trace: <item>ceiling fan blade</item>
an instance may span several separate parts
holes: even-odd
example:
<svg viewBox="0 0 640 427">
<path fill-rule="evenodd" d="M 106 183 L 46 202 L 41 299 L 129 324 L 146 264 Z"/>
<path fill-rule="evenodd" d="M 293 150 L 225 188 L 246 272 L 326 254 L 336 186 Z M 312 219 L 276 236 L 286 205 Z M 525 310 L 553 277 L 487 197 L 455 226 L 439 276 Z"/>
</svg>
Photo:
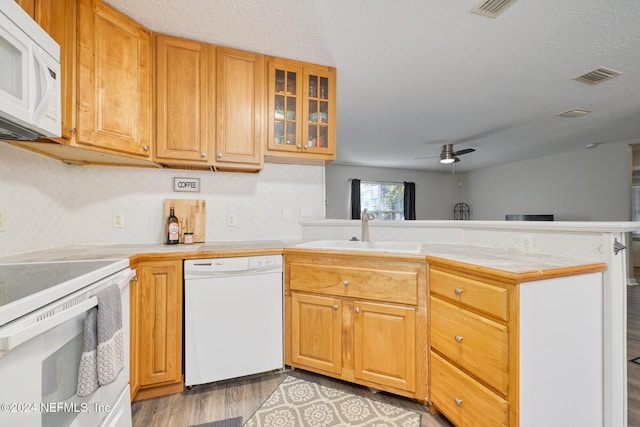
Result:
<svg viewBox="0 0 640 427">
<path fill-rule="evenodd" d="M 418 157 L 413 157 L 413 159 L 425 159 L 434 158 L 438 158 L 441 156 L 420 156 Z"/>
<path fill-rule="evenodd" d="M 467 148 L 469 149 L 465 149 L 454 152 L 454 156 L 457 156 L 466 154 L 471 153 L 476 151 L 476 150 L 472 148 Z"/>
</svg>

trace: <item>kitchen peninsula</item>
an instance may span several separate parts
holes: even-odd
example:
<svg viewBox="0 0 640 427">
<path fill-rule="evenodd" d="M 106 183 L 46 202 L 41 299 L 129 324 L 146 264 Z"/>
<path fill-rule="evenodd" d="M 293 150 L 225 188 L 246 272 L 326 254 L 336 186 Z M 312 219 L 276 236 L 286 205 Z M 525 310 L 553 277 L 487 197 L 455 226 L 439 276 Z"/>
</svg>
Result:
<svg viewBox="0 0 640 427">
<path fill-rule="evenodd" d="M 357 336 L 343 347 L 341 372 L 350 380 L 429 402 L 453 421 L 460 424 L 466 409 L 473 417 L 478 413 L 499 414 L 505 425 L 527 425 L 527 404 L 540 384 L 532 388 L 530 381 L 550 379 L 542 375 L 531 375 L 525 372 L 540 363 L 576 363 L 575 354 L 590 354 L 584 360 L 586 372 L 601 372 L 588 378 L 605 378 L 599 385 L 596 379 L 586 388 L 565 377 L 564 385 L 605 397 L 590 404 L 597 425 L 609 425 L 607 418 L 624 416 L 612 404 L 624 389 L 608 370 L 614 370 L 607 362 L 621 349 L 610 348 L 612 319 L 608 308 L 617 298 L 615 289 L 611 293 L 610 282 L 620 268 L 615 263 L 617 256 L 602 249 L 608 241 L 624 242 L 625 232 L 634 227 L 632 223 L 582 224 L 545 226 L 496 223 L 490 224 L 419 221 L 410 226 L 371 224 L 372 240 L 424 240 L 419 253 L 404 254 L 322 250 L 295 247 L 299 241 L 257 241 L 210 243 L 172 247 L 161 245 L 142 245 L 72 246 L 6 257 L 1 261 L 130 257 L 133 264 L 154 261 L 181 263 L 182 259 L 278 253 L 284 253 L 286 259 L 305 263 L 320 259 L 328 269 L 320 268 L 313 278 L 341 278 L 341 274 L 351 275 L 349 293 L 338 295 L 331 291 L 346 322 L 341 326 L 359 330 L 356 314 L 344 311 L 358 308 L 357 303 L 362 300 L 377 307 L 384 305 L 406 309 L 415 314 L 414 327 L 403 330 L 414 333 L 414 357 L 403 359 L 415 361 L 415 387 L 409 384 L 403 393 L 397 385 L 385 385 L 370 379 L 358 380 L 352 363 L 357 359 Z M 357 291 L 368 292 L 372 289 L 361 283 L 362 261 L 387 272 L 386 264 L 423 265 L 416 273 L 414 291 L 415 299 L 386 302 L 384 296 L 370 297 Z M 468 356 L 488 348 L 475 348 L 472 334 L 454 334 L 453 340 L 463 335 L 461 346 L 467 349 L 461 355 L 444 343 L 439 325 L 457 325 L 467 331 L 475 331 L 477 325 L 490 325 L 489 336 L 499 353 L 486 352 L 489 357 L 502 357 L 501 374 L 488 372 L 481 357 L 477 364 Z M 482 234 L 484 242 L 516 242 L 523 233 L 534 240 L 536 249 L 554 237 L 564 241 L 563 250 L 568 253 L 569 241 L 580 240 L 583 253 L 571 257 L 555 254 L 525 253 L 502 247 L 484 247 L 466 243 Z M 567 327 L 575 327 L 576 319 L 582 319 L 577 326 L 592 332 L 572 340 L 552 340 L 568 358 L 563 362 L 559 359 L 537 360 L 531 356 L 540 352 L 550 333 L 563 334 L 567 331 L 550 325 L 562 320 Z M 322 238 L 350 235 L 355 222 L 309 221 L 303 224 L 303 238 L 306 243 L 322 228 Z M 292 264 L 285 261 L 285 298 L 290 299 L 292 294 L 314 296 L 318 292 L 292 285 Z M 285 312 L 286 332 L 286 364 L 297 365 L 291 360 L 292 307 L 287 303 Z M 474 408 L 473 399 L 445 395 L 453 384 L 462 384 L 468 396 L 480 396 L 484 406 Z M 180 375 L 174 380 L 175 391 L 180 391 L 182 384 Z M 363 315 L 381 314 L 361 305 Z M 559 372 L 550 367 L 546 372 L 555 380 Z M 584 379 L 584 370 L 572 373 L 561 371 Z M 566 392 L 561 386 L 546 390 L 548 396 L 554 390 Z M 299 367 L 326 373 L 303 363 Z M 413 239 L 402 236 L 410 230 Z M 446 235 L 449 243 L 437 241 Z M 480 333 L 486 339 L 486 330 Z"/>
</svg>

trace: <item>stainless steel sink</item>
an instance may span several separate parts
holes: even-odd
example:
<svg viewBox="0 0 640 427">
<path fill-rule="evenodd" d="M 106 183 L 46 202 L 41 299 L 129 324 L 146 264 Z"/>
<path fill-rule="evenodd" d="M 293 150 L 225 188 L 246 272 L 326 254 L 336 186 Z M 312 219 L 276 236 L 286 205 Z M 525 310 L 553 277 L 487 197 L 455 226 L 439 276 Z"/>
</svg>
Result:
<svg viewBox="0 0 640 427">
<path fill-rule="evenodd" d="M 317 240 L 296 245 L 296 247 L 302 248 L 319 249 L 347 250 L 385 252 L 412 253 L 421 253 L 422 244 L 414 242 L 385 242 L 381 241 L 369 242 L 342 240 Z"/>
</svg>

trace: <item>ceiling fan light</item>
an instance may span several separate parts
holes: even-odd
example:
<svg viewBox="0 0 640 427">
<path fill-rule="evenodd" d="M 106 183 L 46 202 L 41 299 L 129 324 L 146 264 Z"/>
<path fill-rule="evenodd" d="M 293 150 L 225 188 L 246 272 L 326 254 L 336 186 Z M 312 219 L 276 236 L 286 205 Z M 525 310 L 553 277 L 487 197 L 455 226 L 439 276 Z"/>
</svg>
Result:
<svg viewBox="0 0 640 427">
<path fill-rule="evenodd" d="M 455 156 L 453 150 L 453 145 L 451 144 L 444 144 L 443 147 L 440 157 L 440 163 L 445 164 L 455 163 Z"/>
</svg>

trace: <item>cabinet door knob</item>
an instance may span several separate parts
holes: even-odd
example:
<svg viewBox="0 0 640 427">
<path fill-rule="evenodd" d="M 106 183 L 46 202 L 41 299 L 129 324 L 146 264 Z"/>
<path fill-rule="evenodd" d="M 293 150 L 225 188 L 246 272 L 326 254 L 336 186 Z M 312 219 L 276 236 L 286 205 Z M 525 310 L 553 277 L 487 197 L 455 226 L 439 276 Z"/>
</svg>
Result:
<svg viewBox="0 0 640 427">
<path fill-rule="evenodd" d="M 338 310 L 339 306 L 338 304 L 335 304 L 335 306 L 334 304 L 332 308 L 335 310 Z"/>
<path fill-rule="evenodd" d="M 301 144 L 297 144 L 297 148 L 300 149 L 302 148 Z"/>
<path fill-rule="evenodd" d="M 146 145 L 144 147 L 143 145 L 143 150 L 145 151 L 149 151 L 149 147 L 150 146 Z"/>
<path fill-rule="evenodd" d="M 207 156 L 207 152 L 201 152 L 201 154 L 200 154 L 202 158 L 205 158 Z"/>
<path fill-rule="evenodd" d="M 463 337 L 458 335 L 455 336 L 455 341 L 459 343 L 461 343 L 463 341 Z"/>
<path fill-rule="evenodd" d="M 360 312 L 360 308 L 359 307 L 355 307 L 354 311 L 356 312 L 354 313 L 359 313 Z"/>
<path fill-rule="evenodd" d="M 463 400 L 459 398 L 455 398 L 454 401 L 455 405 L 460 407 L 462 405 L 463 401 Z"/>
<path fill-rule="evenodd" d="M 217 155 L 217 156 L 219 159 L 223 157 L 223 156 L 222 152 L 218 152 Z"/>
<path fill-rule="evenodd" d="M 461 288 L 455 288 L 455 294 L 460 295 L 464 292 L 463 291 Z"/>
<path fill-rule="evenodd" d="M 309 144 L 304 144 L 303 148 L 306 150 L 306 148 L 307 150 L 309 146 L 307 145 Z"/>
<path fill-rule="evenodd" d="M 349 281 L 348 280 L 344 280 L 343 283 L 344 286 L 348 286 L 349 285 Z"/>
</svg>

